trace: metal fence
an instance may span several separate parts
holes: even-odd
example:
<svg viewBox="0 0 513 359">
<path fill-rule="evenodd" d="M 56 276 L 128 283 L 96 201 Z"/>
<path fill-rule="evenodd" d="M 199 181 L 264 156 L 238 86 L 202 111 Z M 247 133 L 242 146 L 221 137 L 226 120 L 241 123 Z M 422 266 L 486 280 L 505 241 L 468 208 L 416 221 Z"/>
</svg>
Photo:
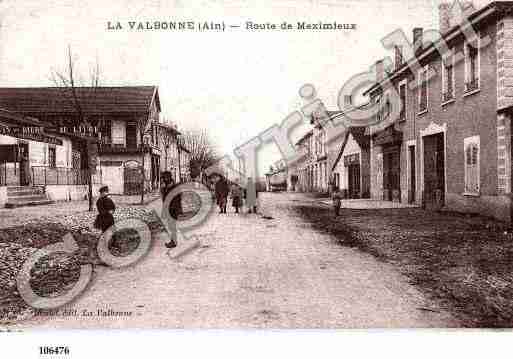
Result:
<svg viewBox="0 0 513 359">
<path fill-rule="evenodd" d="M 0 163 L 0 186 L 15 186 L 20 184 L 20 172 L 19 163 Z"/>
<path fill-rule="evenodd" d="M 86 169 L 80 169 L 59 167 L 37 166 L 32 166 L 30 169 L 30 185 L 84 185 L 88 184 L 88 174 Z M 18 186 L 23 182 L 19 179 L 24 175 L 19 163 L 0 163 L 0 186 Z M 101 172 L 93 176 L 93 183 L 97 184 L 101 182 Z"/>
<path fill-rule="evenodd" d="M 88 184 L 88 175 L 87 170 L 70 168 L 38 166 L 32 166 L 31 171 L 32 185 L 84 185 Z M 93 184 L 94 182 L 96 176 L 93 176 Z"/>
</svg>

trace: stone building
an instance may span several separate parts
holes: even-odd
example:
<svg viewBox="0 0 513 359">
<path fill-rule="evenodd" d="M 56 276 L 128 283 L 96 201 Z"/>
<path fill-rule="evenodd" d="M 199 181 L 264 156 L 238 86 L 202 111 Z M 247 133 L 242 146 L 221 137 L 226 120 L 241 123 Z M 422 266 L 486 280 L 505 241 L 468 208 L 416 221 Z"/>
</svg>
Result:
<svg viewBox="0 0 513 359">
<path fill-rule="evenodd" d="M 73 150 L 76 145 L 76 136 L 63 136 L 48 129 L 44 123 L 34 118 L 23 116 L 0 108 L 0 206 L 13 207 L 23 205 L 45 204 L 58 199 L 80 199 L 86 195 L 88 179 L 87 175 L 76 162 Z"/>
<path fill-rule="evenodd" d="M 108 185 L 113 194 L 132 194 L 141 193 L 144 173 L 144 187 L 146 191 L 156 188 L 159 184 L 161 164 L 161 146 L 157 133 L 160 122 L 159 114 L 161 110 L 158 90 L 157 86 L 127 86 L 123 87 L 78 87 L 75 102 L 70 89 L 53 87 L 7 88 L 0 88 L 0 106 L 23 115 L 37 118 L 42 122 L 56 129 L 63 129 L 64 133 L 75 135 L 83 130 L 75 126 L 80 117 L 76 103 L 80 103 L 80 110 L 91 126 L 84 129 L 84 133 L 91 132 L 101 140 L 99 146 L 90 146 L 86 149 L 83 143 L 75 140 L 71 150 L 74 166 L 84 169 L 88 167 L 87 159 L 98 159 L 97 166 L 101 184 Z M 64 167 L 64 163 L 58 162 L 56 168 Z"/>
<path fill-rule="evenodd" d="M 327 134 L 322 125 L 324 119 L 327 113 L 312 116 L 311 124 L 313 128 L 309 131 L 301 138 L 296 143 L 296 148 L 299 153 L 303 155 L 301 160 L 294 165 L 294 169 L 289 171 L 290 175 L 297 176 L 297 182 L 296 186 L 297 190 L 304 192 L 329 192 L 329 182 L 330 174 L 328 170 L 328 147 L 326 141 Z"/>
<path fill-rule="evenodd" d="M 370 198 L 370 138 L 366 133 L 366 127 L 350 127 L 345 131 L 345 135 L 340 145 L 338 155 L 331 168 L 332 176 L 332 183 L 345 194 L 345 198 Z"/>
<path fill-rule="evenodd" d="M 386 69 L 382 60 L 376 63 L 377 83 L 367 91 L 372 103 L 382 108 L 376 115 L 376 125 L 370 126 L 371 198 L 413 203 L 427 207 L 479 213 L 510 221 L 512 212 L 511 197 L 511 121 L 513 110 L 513 1 L 493 2 L 478 10 L 466 5 L 462 8 L 444 3 L 440 4 L 440 31 L 443 37 L 433 43 L 426 41 L 425 34 L 420 27 L 413 30 L 415 57 L 408 58 L 400 47 L 396 47 L 394 68 Z M 402 105 L 398 116 L 392 117 L 391 89 L 397 93 Z M 470 25 L 478 37 L 473 38 L 463 31 L 465 25 Z M 448 51 L 440 51 L 440 45 L 446 43 Z"/>
</svg>

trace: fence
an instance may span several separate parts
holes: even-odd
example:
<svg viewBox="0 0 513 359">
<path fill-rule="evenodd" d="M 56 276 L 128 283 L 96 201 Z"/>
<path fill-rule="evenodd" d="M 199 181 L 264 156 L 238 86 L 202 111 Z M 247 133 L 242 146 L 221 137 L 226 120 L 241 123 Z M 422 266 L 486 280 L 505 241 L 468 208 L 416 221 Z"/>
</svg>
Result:
<svg viewBox="0 0 513 359">
<path fill-rule="evenodd" d="M 32 185 L 84 185 L 88 184 L 88 175 L 87 170 L 70 168 L 38 166 L 31 167 Z M 98 176 L 93 176 L 93 183 L 99 183 Z"/>
<path fill-rule="evenodd" d="M 20 185 L 20 170 L 19 163 L 0 163 L 0 186 L 15 186 Z"/>
<path fill-rule="evenodd" d="M 88 177 L 87 170 L 81 169 L 57 167 L 37 166 L 32 166 L 30 169 L 30 185 L 88 185 Z M 0 186 L 19 186 L 23 182 L 19 179 L 24 175 L 19 163 L 0 163 Z M 101 182 L 101 172 L 96 175 L 93 175 L 93 183 L 97 184 Z"/>
</svg>

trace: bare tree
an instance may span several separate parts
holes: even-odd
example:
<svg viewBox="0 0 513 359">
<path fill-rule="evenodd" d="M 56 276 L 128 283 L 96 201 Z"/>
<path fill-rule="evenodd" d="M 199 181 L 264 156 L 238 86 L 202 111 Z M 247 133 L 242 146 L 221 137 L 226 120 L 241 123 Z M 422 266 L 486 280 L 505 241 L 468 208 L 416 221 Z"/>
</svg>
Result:
<svg viewBox="0 0 513 359">
<path fill-rule="evenodd" d="M 180 137 L 182 145 L 188 150 L 190 151 L 190 163 L 191 177 L 196 177 L 209 167 L 215 164 L 218 159 L 218 152 L 213 140 L 205 130 L 192 130 L 184 132 Z"/>
<path fill-rule="evenodd" d="M 77 73 L 77 68 L 70 45 L 68 45 L 67 60 L 67 66 L 66 70 L 62 72 L 54 69 L 51 72 L 51 78 L 55 85 L 62 89 L 62 95 L 69 101 L 71 109 L 76 113 L 72 120 L 71 126 L 84 126 L 90 129 L 95 119 L 95 114 L 90 111 L 94 106 L 97 96 L 97 90 L 100 85 L 100 67 L 97 58 L 95 65 L 91 67 L 89 77 L 89 82 L 85 82 L 83 78 Z M 89 211 L 93 211 L 92 174 L 95 169 L 91 159 L 97 156 L 96 151 L 96 144 L 92 143 L 90 138 L 84 138 L 86 152 L 88 187 Z"/>
</svg>

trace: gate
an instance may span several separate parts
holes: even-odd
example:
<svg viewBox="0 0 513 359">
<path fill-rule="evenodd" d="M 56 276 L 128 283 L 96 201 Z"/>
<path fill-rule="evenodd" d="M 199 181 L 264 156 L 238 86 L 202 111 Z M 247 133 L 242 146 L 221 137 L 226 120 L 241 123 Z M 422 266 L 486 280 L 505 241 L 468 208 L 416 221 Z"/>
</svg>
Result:
<svg viewBox="0 0 513 359">
<path fill-rule="evenodd" d="M 125 162 L 124 171 L 124 195 L 134 195 L 141 194 L 143 189 L 143 182 L 144 172 L 142 166 L 137 162 L 135 161 Z"/>
</svg>

